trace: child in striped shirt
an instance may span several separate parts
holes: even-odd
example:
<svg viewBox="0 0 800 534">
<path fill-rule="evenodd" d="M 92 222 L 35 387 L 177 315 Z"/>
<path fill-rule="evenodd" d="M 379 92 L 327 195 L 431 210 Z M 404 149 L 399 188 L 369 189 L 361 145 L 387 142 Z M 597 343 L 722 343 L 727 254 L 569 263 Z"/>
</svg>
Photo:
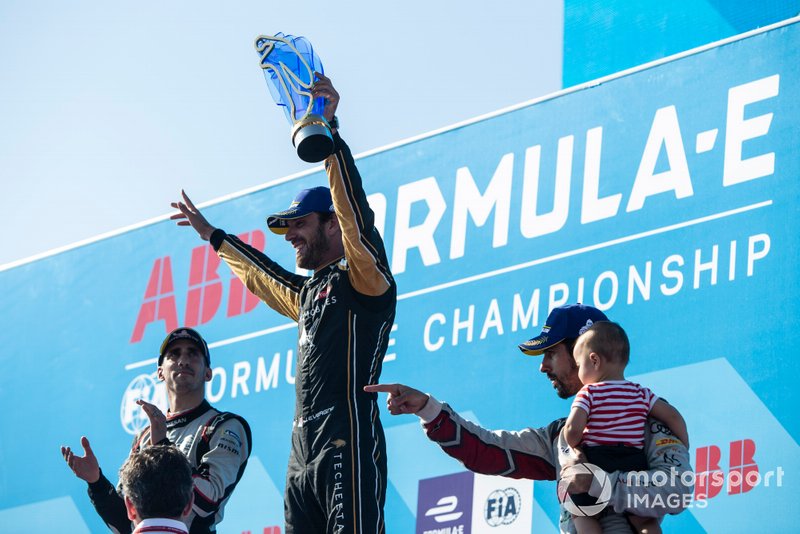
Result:
<svg viewBox="0 0 800 534">
<path fill-rule="evenodd" d="M 577 341 L 573 353 L 583 387 L 576 396 L 564 427 L 564 437 L 572 448 L 580 447 L 589 462 L 609 472 L 648 470 L 647 459 L 643 451 L 645 424 L 648 417 L 653 417 L 664 423 L 685 446 L 689 446 L 686 424 L 679 412 L 648 389 L 624 379 L 624 371 L 629 359 L 630 347 L 626 332 L 616 323 L 603 321 L 594 323 Z M 629 516 L 630 521 L 639 533 L 661 533 L 659 523 L 652 518 Z M 600 523 L 593 517 L 576 517 L 574 523 L 579 534 L 600 533 Z"/>
</svg>

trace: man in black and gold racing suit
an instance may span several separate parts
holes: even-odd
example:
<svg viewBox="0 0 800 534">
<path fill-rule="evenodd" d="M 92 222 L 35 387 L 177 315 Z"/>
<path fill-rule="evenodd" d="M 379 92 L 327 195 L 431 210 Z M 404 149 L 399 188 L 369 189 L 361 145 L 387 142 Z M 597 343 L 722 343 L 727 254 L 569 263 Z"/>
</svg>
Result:
<svg viewBox="0 0 800 534">
<path fill-rule="evenodd" d="M 171 204 L 181 212 L 172 216 L 181 226 L 191 225 L 203 239 L 209 240 L 218 254 L 250 290 L 273 309 L 298 322 L 298 349 L 296 379 L 296 404 L 285 496 L 286 532 L 290 534 L 331 533 L 384 533 L 383 509 L 387 487 L 385 441 L 375 394 L 362 391 L 365 385 L 377 383 L 395 314 L 397 287 L 390 272 L 387 256 L 350 150 L 333 127 L 334 153 L 324 161 L 330 186 L 302 190 L 288 209 L 268 217 L 269 230 L 285 236 L 295 249 L 297 266 L 314 271 L 310 277 L 292 273 L 234 236 L 210 225 L 185 194 L 182 201 Z M 339 97 L 328 78 L 319 74 L 311 94 L 326 98 L 324 116 L 332 125 Z"/>
</svg>

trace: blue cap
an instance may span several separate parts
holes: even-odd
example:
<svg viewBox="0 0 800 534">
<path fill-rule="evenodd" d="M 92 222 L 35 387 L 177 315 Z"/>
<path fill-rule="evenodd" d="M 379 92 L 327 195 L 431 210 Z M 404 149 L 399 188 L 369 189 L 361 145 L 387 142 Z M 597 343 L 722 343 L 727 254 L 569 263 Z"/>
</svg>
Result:
<svg viewBox="0 0 800 534">
<path fill-rule="evenodd" d="M 334 211 L 330 189 L 323 186 L 316 187 L 302 190 L 295 198 L 288 209 L 279 212 L 269 216 L 267 219 L 267 224 L 270 230 L 277 234 L 285 234 L 288 230 L 288 221 L 304 217 L 313 212 L 333 213 Z"/>
<path fill-rule="evenodd" d="M 530 355 L 541 355 L 548 349 L 568 338 L 577 338 L 597 321 L 608 321 L 607 316 L 601 311 L 593 307 L 580 304 L 570 304 L 553 309 L 548 316 L 541 333 L 537 336 L 519 345 L 520 350 L 524 353 Z"/>
</svg>

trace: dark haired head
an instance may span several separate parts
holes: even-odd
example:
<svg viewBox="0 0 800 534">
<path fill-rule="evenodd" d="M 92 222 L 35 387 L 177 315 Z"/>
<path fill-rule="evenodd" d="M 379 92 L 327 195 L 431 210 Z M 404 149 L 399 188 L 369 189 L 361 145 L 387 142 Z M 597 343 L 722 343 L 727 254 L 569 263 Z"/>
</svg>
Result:
<svg viewBox="0 0 800 534">
<path fill-rule="evenodd" d="M 180 519 L 192 496 L 193 489 L 192 470 L 187 458 L 175 447 L 155 445 L 144 449 L 131 455 L 120 470 L 119 479 L 122 493 L 133 505 L 140 519 L 144 519 L 157 517 L 162 518 Z"/>
<path fill-rule="evenodd" d="M 318 216 L 320 225 L 321 225 L 331 220 L 335 213 L 331 211 L 327 212 L 323 212 L 317 211 L 319 212 L 314 212 L 318 214 Z"/>
</svg>

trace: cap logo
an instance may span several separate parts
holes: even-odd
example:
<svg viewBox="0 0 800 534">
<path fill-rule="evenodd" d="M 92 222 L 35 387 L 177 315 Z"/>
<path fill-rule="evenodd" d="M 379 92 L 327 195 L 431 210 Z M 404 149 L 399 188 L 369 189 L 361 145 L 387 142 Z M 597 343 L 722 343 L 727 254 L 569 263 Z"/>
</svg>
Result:
<svg viewBox="0 0 800 534">
<path fill-rule="evenodd" d="M 542 330 L 542 333 L 545 334 L 549 333 L 551 327 L 547 325 L 545 325 Z"/>
<path fill-rule="evenodd" d="M 583 334 L 593 325 L 593 321 L 590 319 L 588 319 L 585 326 L 581 327 L 579 330 L 579 335 Z"/>
<path fill-rule="evenodd" d="M 175 338 L 183 338 L 187 337 L 189 338 L 193 338 L 193 336 L 186 330 L 182 330 L 175 332 L 172 337 Z"/>
</svg>

